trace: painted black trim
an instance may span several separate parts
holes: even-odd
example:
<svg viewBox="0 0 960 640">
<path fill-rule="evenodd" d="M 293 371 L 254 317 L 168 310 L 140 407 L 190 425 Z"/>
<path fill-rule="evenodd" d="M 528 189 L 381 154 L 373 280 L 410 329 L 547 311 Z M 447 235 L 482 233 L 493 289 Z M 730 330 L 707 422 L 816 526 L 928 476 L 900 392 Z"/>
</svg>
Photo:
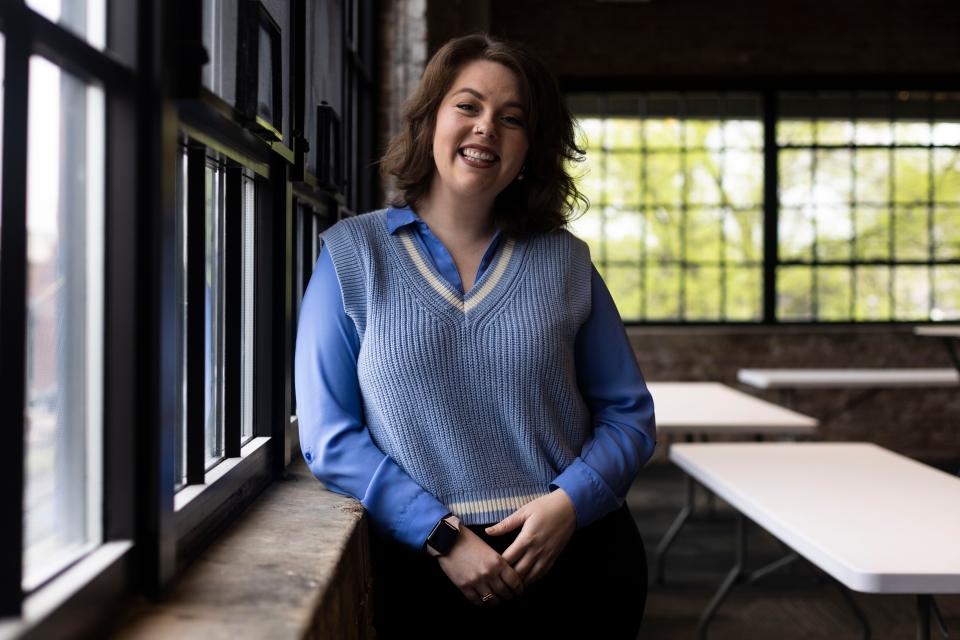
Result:
<svg viewBox="0 0 960 640">
<path fill-rule="evenodd" d="M 205 364 L 203 355 L 205 351 L 205 309 L 206 283 L 205 226 L 207 149 L 201 145 L 192 142 L 188 147 L 187 158 L 187 198 L 186 243 L 186 290 L 187 302 L 185 330 L 187 362 L 182 365 L 186 367 L 186 448 L 185 483 L 189 485 L 205 483 Z"/>
<path fill-rule="evenodd" d="M 224 251 L 224 343 L 224 455 L 228 458 L 240 456 L 243 413 L 242 408 L 242 369 L 243 337 L 242 333 L 243 297 L 243 219 L 242 168 L 233 164 L 226 166 L 226 183 Z"/>
<path fill-rule="evenodd" d="M 5 33 L 5 106 L 3 116 L 3 182 L 2 199 L 3 223 L 0 227 L 0 368 L 4 382 L 0 387 L 0 424 L 4 424 L 4 446 L 0 448 L 0 486 L 4 487 L 4 500 L 0 501 L 0 615 L 20 615 L 22 599 L 23 501 L 25 478 L 25 431 L 24 408 L 25 397 L 27 244 L 26 237 L 28 50 L 30 40 L 24 31 L 13 29 Z"/>
</svg>

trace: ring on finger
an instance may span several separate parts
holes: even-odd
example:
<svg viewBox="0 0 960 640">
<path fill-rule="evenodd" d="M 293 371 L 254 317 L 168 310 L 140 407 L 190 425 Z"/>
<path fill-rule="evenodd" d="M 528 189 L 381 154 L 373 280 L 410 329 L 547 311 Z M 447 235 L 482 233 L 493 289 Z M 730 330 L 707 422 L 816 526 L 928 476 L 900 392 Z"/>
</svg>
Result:
<svg viewBox="0 0 960 640">
<path fill-rule="evenodd" d="M 491 592 L 487 592 L 481 596 L 481 600 L 485 603 L 491 600 L 495 597 L 495 594 Z"/>
</svg>

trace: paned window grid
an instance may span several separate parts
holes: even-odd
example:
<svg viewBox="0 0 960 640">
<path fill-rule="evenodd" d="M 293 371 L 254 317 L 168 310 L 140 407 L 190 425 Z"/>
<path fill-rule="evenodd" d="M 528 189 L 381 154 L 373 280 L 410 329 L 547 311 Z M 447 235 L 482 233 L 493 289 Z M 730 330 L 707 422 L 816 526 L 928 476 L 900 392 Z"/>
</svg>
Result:
<svg viewBox="0 0 960 640">
<path fill-rule="evenodd" d="M 956 282 L 960 281 L 960 118 L 956 111 L 958 97 L 943 92 L 877 92 L 787 94 L 781 97 L 781 104 L 804 100 L 813 105 L 814 114 L 806 118 L 781 117 L 777 143 L 780 166 L 778 316 L 785 320 L 870 321 L 952 320 L 960 317 Z M 839 101 L 837 95 L 843 96 L 848 118 L 838 118 L 835 109 L 816 105 Z M 801 171 L 791 170 L 799 163 Z"/>
<path fill-rule="evenodd" d="M 572 167 L 591 202 L 590 210 L 571 227 L 590 243 L 596 266 L 604 276 L 626 322 L 888 321 L 953 319 L 960 306 L 953 282 L 959 281 L 960 209 L 956 187 L 945 200 L 937 200 L 935 170 L 940 170 L 939 179 L 958 183 L 959 118 L 953 112 L 960 103 L 956 94 L 920 94 L 931 108 L 918 119 L 915 98 L 909 109 L 898 108 L 911 97 L 903 92 L 869 92 L 874 102 L 882 94 L 886 102 L 885 124 L 891 139 L 866 143 L 856 136 L 842 142 L 785 139 L 782 131 L 805 121 L 815 132 L 826 126 L 857 129 L 865 116 L 853 92 L 852 107 L 827 119 L 817 116 L 816 102 L 834 94 L 810 93 L 804 118 L 789 109 L 777 121 L 779 139 L 763 141 L 762 94 L 741 93 L 692 94 L 692 93 L 572 94 L 571 109 L 580 118 L 587 154 L 586 167 Z M 817 155 L 847 152 L 851 185 L 843 205 L 850 220 L 849 259 L 839 260 L 823 256 L 818 245 L 817 194 L 827 182 L 817 179 Z M 808 189 L 799 206 L 788 198 L 778 209 L 780 255 L 775 264 L 763 263 L 763 180 L 764 143 L 772 144 L 780 167 L 789 154 L 810 153 Z M 897 294 L 916 297 L 913 285 L 896 285 L 895 277 L 888 277 L 885 289 L 889 314 L 870 314 L 857 304 L 857 282 L 863 278 L 863 267 L 895 269 L 924 268 L 926 309 L 920 315 L 896 306 Z M 888 196 L 876 202 L 858 196 L 856 157 L 861 150 L 878 150 L 889 156 Z M 856 212 L 871 208 L 884 211 L 890 229 L 887 257 L 865 259 L 858 252 Z M 905 201 L 895 195 L 898 152 L 925 153 L 928 190 L 922 200 Z M 784 251 L 784 241 L 792 239 L 785 223 L 796 208 L 805 212 L 814 242 L 811 256 L 805 260 Z M 898 216 L 920 209 L 927 223 L 923 256 L 898 254 L 898 247 L 916 244 L 915 239 L 897 231 Z M 753 154 L 753 197 L 731 196 L 727 179 L 729 164 L 747 166 L 742 161 L 729 163 L 728 156 Z M 782 277 L 798 266 L 810 273 L 807 314 L 791 313 L 789 303 L 797 284 Z M 842 272 L 850 283 L 843 313 L 819 303 L 830 295 L 821 282 Z M 698 181 L 707 153 L 717 157 L 712 176 L 718 187 L 712 199 L 697 201 Z M 625 216 L 635 218 L 635 250 L 625 253 L 610 248 L 623 238 L 616 223 Z M 763 317 L 763 278 L 775 278 L 779 288 L 773 317 Z M 660 199 L 663 158 L 674 157 L 672 198 Z M 714 259 L 705 258 L 696 248 L 706 226 L 712 226 Z M 756 140 L 743 144 L 727 134 L 745 122 L 756 128 Z M 699 144 L 689 131 L 712 121 L 715 130 L 707 145 Z M 902 131 L 915 133 L 919 123 L 931 132 L 925 140 L 901 143 Z M 610 131 L 632 126 L 629 142 L 611 140 Z M 635 157 L 632 181 L 624 175 L 622 157 Z M 781 192 L 791 188 L 784 173 L 774 177 Z M 718 213 L 705 226 L 699 213 L 712 208 Z M 948 291 L 951 298 L 938 306 L 937 292 Z M 675 251 L 663 252 L 663 239 L 669 239 Z M 660 134 L 672 127 L 672 144 Z M 714 104 L 714 114 L 704 112 L 703 104 Z M 673 112 L 663 108 L 668 100 L 674 100 Z M 789 106 L 791 94 L 777 98 Z M 878 135 L 875 118 L 871 135 Z M 738 234 L 743 242 L 730 244 Z"/>
</svg>

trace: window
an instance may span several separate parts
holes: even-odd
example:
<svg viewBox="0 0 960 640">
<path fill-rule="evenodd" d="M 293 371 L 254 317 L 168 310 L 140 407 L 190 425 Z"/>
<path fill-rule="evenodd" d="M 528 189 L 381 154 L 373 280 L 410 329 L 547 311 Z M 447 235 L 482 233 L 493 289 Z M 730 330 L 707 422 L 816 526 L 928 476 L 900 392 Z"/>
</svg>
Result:
<svg viewBox="0 0 960 640">
<path fill-rule="evenodd" d="M 237 106 L 238 50 L 245 49 L 266 72 L 253 83 L 255 114 L 305 141 L 302 110 L 294 121 L 287 86 L 307 95 L 305 41 L 316 48 L 311 73 L 327 79 L 322 95 L 338 105 L 344 53 L 341 8 L 337 3 L 308 3 L 323 32 L 306 26 L 307 0 L 226 1 L 134 3 L 102 0 L 28 0 L 0 3 L 0 178 L 0 355 L 5 379 L 0 387 L 0 419 L 8 437 L 0 451 L 0 519 L 7 525 L 0 551 L 0 607 L 8 635 L 94 636 L 122 598 L 162 589 L 280 473 L 298 439 L 290 419 L 291 315 L 290 266 L 297 252 L 287 233 L 293 213 L 291 193 L 308 205 L 312 239 L 319 231 L 318 215 L 336 219 L 344 197 L 292 176 L 307 147 L 271 136 L 250 136 L 251 124 Z M 178 51 L 174 71 L 138 62 L 143 36 Z M 240 33 L 240 10 L 253 4 L 269 13 L 269 35 Z M 295 24 L 301 29 L 297 48 L 284 32 Z M 141 100 L 145 86 L 162 92 L 147 104 Z M 202 40 L 211 61 L 204 65 L 196 41 Z M 138 20 L 145 8 L 158 20 Z M 373 128 L 370 119 L 350 126 Z"/>
<path fill-rule="evenodd" d="M 960 129 L 960 102 L 944 93 L 902 92 L 785 93 L 780 96 L 781 117 L 778 127 L 780 209 L 779 214 L 778 316 L 785 320 L 947 320 L 960 318 Z"/>
<path fill-rule="evenodd" d="M 222 458 L 224 449 L 224 328 L 224 254 L 224 227 L 226 202 L 224 170 L 216 161 L 208 161 L 205 171 L 205 186 L 206 202 L 204 210 L 204 294 L 203 303 L 204 325 L 204 418 L 205 466 L 207 470 Z M 194 302 L 188 298 L 188 315 Z"/>
<path fill-rule="evenodd" d="M 240 346 L 242 363 L 242 416 L 241 435 L 242 443 L 248 442 L 254 435 L 253 423 L 254 419 L 254 351 L 255 337 L 254 333 L 255 311 L 255 244 L 254 240 L 256 204 L 256 183 L 252 175 L 245 172 L 242 176 L 242 243 L 242 307 L 241 324 L 242 342 Z"/>
<path fill-rule="evenodd" d="M 173 248 L 173 280 L 175 293 L 176 307 L 174 322 L 174 343 L 177 349 L 175 395 L 176 418 L 174 457 L 174 467 L 175 488 L 181 487 L 186 480 L 187 377 L 186 365 L 188 355 L 187 342 L 187 265 L 188 175 L 187 171 L 188 159 L 186 146 L 183 142 L 177 153 L 176 185 L 177 190 Z"/>
<path fill-rule="evenodd" d="M 293 306 L 294 336 L 300 311 L 302 300 L 318 258 L 321 246 L 320 234 L 329 224 L 325 207 L 319 206 L 298 198 L 294 202 L 294 210 L 296 214 L 294 229 L 294 243 Z M 296 414 L 295 381 L 290 390 L 291 413 Z M 291 375 L 295 375 L 292 361 L 291 363 Z"/>
<path fill-rule="evenodd" d="M 203 43 L 209 59 L 202 71 L 202 84 L 230 105 L 236 102 L 236 90 L 238 11 L 238 3 L 234 1 L 218 0 L 203 0 L 202 14 L 203 32 Z"/>
<path fill-rule="evenodd" d="M 72 76 L 44 58 L 34 56 L 29 67 L 27 257 L 25 456 L 26 462 L 24 588 L 29 591 L 101 542 L 100 515 L 103 352 L 104 187 L 104 99 L 102 89 Z"/>
<path fill-rule="evenodd" d="M 175 334 L 179 357 L 177 393 L 178 419 L 176 438 L 177 459 L 175 476 L 177 488 L 206 483 L 208 473 L 226 458 L 239 456 L 240 447 L 254 436 L 255 291 L 257 182 L 253 172 L 189 137 L 178 155 L 177 182 L 178 206 L 174 252 L 174 281 L 179 301 Z M 190 180 L 198 178 L 202 191 L 195 190 Z"/>
<path fill-rule="evenodd" d="M 960 318 L 960 114 L 960 96 L 946 92 L 894 92 L 781 92 L 774 97 L 779 115 L 776 140 L 765 140 L 763 98 L 760 93 L 705 93 L 575 94 L 569 98 L 584 134 L 588 162 L 572 168 L 592 206 L 571 228 L 584 238 L 626 321 L 933 321 Z M 762 244 L 766 225 L 774 225 L 779 244 L 773 254 Z M 778 186 L 779 202 L 764 202 L 765 178 Z M 775 305 L 764 304 L 765 278 L 774 281 Z M 764 176 L 765 150 L 775 156 L 776 175 Z"/>
<path fill-rule="evenodd" d="M 91 45 L 101 50 L 106 48 L 107 0 L 26 0 L 27 6 L 53 22 L 57 23 L 88 41 Z"/>
<path fill-rule="evenodd" d="M 586 137 L 587 164 L 571 168 L 582 176 L 578 185 L 592 202 L 589 211 L 573 225 L 573 230 L 589 243 L 594 260 L 625 320 L 693 320 L 697 321 L 760 320 L 762 312 L 762 127 L 759 97 L 742 94 L 691 95 L 650 93 L 618 96 L 578 96 L 570 102 Z"/>
</svg>

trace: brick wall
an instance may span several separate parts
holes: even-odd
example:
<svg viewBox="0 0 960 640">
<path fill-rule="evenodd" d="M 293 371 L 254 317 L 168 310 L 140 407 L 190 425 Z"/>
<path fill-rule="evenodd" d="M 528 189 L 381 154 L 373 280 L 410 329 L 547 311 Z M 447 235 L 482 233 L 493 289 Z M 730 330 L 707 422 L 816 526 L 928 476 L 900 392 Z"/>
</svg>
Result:
<svg viewBox="0 0 960 640">
<path fill-rule="evenodd" d="M 464 2 L 460 0 L 429 0 L 428 8 L 430 52 L 450 37 L 477 29 L 488 29 L 494 34 L 522 42 L 542 56 L 561 79 L 606 77 L 749 76 L 832 74 L 956 74 L 960 69 L 960 4 L 952 0 L 845 0 L 839 3 L 808 0 L 744 0 L 722 3 L 705 0 L 651 0 L 647 2 L 599 2 L 595 0 L 491 0 L 487 2 Z"/>
<path fill-rule="evenodd" d="M 858 328 L 823 327 L 815 328 L 782 327 L 738 329 L 660 328 L 631 328 L 628 332 L 646 379 L 654 381 L 719 381 L 770 401 L 791 405 L 792 409 L 821 419 L 821 437 L 835 441 L 870 441 L 911 456 L 938 463 L 960 462 L 960 388 L 847 390 L 833 389 L 796 390 L 788 394 L 751 388 L 737 383 L 737 370 L 741 368 L 801 368 L 806 367 L 871 368 L 951 367 L 947 351 L 939 339 L 913 336 L 908 328 L 882 328 L 874 326 Z"/>
</svg>

